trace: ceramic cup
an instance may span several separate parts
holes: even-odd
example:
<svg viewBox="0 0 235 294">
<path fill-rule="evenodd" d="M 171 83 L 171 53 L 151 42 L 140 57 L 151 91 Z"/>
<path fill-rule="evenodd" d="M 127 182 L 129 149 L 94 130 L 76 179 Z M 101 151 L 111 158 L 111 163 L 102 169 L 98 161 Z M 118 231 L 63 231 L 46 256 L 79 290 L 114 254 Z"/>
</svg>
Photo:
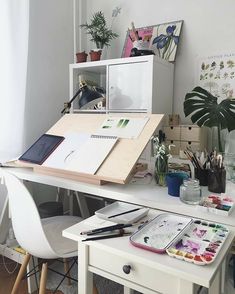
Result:
<svg viewBox="0 0 235 294">
<path fill-rule="evenodd" d="M 169 195 L 179 197 L 180 187 L 183 182 L 183 180 L 189 178 L 189 177 L 186 173 L 180 172 L 176 172 L 174 173 L 168 173 L 166 177 L 166 180 L 168 189 L 168 193 Z"/>
</svg>

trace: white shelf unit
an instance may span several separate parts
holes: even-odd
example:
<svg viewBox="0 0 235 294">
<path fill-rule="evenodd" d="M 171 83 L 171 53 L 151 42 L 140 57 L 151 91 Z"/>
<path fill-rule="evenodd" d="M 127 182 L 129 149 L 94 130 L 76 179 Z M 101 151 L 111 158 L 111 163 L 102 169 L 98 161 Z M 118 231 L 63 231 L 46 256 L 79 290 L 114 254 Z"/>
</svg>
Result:
<svg viewBox="0 0 235 294">
<path fill-rule="evenodd" d="M 70 100 L 79 88 L 79 79 L 92 80 L 105 89 L 106 93 L 106 108 L 100 112 L 112 113 L 110 112 L 126 112 L 161 113 L 172 114 L 173 88 L 173 83 L 174 65 L 154 55 L 95 61 L 82 63 L 70 64 Z M 79 110 L 78 101 L 76 98 L 71 108 L 71 112 L 84 112 L 84 110 Z"/>
</svg>

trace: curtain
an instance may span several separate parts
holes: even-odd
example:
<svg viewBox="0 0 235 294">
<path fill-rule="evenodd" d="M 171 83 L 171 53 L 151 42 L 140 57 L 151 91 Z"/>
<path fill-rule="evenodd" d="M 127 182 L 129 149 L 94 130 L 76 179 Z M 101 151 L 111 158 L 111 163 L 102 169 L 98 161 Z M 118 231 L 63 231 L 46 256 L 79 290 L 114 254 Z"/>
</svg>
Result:
<svg viewBox="0 0 235 294">
<path fill-rule="evenodd" d="M 0 116 L 0 163 L 13 158 L 22 153 L 24 146 L 24 117 L 26 88 L 27 67 L 28 45 L 29 23 L 29 0 L 0 0 L 1 9 L 0 10 L 0 36 L 1 40 L 0 53 L 0 105 L 1 109 Z"/>
</svg>

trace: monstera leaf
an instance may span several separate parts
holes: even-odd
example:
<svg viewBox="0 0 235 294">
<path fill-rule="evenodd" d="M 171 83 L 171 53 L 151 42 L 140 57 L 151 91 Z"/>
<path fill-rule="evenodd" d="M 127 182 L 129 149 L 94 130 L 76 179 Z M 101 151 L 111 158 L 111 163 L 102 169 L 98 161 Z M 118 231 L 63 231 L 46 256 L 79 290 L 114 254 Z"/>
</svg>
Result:
<svg viewBox="0 0 235 294">
<path fill-rule="evenodd" d="M 198 86 L 193 89 L 192 92 L 186 94 L 184 104 L 184 110 L 185 116 L 191 115 L 191 119 L 194 124 L 195 122 L 198 126 L 217 127 L 218 129 L 218 136 L 220 148 L 218 148 L 222 151 L 220 139 L 220 133 L 221 129 L 228 129 L 229 132 L 235 129 L 235 99 L 225 99 L 220 103 L 218 105 L 217 100 L 218 98 L 214 96 L 206 90 Z"/>
</svg>

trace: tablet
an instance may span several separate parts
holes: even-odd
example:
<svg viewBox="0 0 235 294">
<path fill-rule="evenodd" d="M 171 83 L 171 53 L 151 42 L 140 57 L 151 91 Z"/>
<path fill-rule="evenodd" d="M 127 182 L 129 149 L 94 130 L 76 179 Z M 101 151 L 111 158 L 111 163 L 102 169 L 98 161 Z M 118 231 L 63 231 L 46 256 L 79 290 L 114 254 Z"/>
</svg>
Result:
<svg viewBox="0 0 235 294">
<path fill-rule="evenodd" d="M 60 136 L 53 135 L 47 134 L 43 134 L 25 153 L 21 156 L 20 156 L 19 160 L 37 164 L 41 165 L 57 147 L 64 139 L 64 137 Z"/>
</svg>

